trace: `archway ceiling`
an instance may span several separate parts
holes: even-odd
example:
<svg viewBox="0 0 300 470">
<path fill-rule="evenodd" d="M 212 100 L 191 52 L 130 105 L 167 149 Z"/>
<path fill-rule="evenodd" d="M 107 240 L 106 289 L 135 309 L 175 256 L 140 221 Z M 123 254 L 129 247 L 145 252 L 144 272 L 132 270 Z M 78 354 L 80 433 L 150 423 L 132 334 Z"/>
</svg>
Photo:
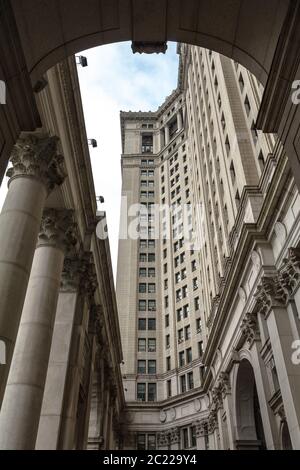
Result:
<svg viewBox="0 0 300 470">
<path fill-rule="evenodd" d="M 11 0 L 28 69 L 30 72 L 33 86 L 47 69 L 71 54 L 99 45 L 128 40 L 138 41 L 161 42 L 166 40 L 190 43 L 214 50 L 232 58 L 243 65 L 256 75 L 261 82 L 265 85 L 281 29 L 289 3 L 287 0 L 133 0 Z"/>
</svg>

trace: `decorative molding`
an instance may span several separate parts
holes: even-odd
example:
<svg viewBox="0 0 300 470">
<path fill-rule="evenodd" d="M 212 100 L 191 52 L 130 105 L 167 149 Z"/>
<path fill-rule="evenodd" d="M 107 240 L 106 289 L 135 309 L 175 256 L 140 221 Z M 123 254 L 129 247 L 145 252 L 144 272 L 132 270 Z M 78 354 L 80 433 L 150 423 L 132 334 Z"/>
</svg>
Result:
<svg viewBox="0 0 300 470">
<path fill-rule="evenodd" d="M 173 427 L 168 431 L 169 435 L 170 442 L 171 444 L 175 444 L 180 442 L 180 429 L 177 427 Z"/>
<path fill-rule="evenodd" d="M 240 327 L 242 332 L 243 336 L 245 336 L 246 340 L 250 345 L 255 341 L 260 339 L 260 334 L 258 321 L 257 314 L 253 312 L 247 312 L 242 320 L 241 325 Z"/>
<path fill-rule="evenodd" d="M 61 249 L 67 253 L 71 251 L 71 249 L 75 247 L 77 243 L 77 227 L 74 221 L 74 214 L 73 210 L 61 209 L 45 209 L 42 218 L 38 242 L 38 246 L 54 246 Z"/>
<path fill-rule="evenodd" d="M 263 276 L 261 279 L 261 283 L 258 285 L 256 293 L 253 295 L 256 300 L 256 308 L 258 312 L 264 315 L 268 314 L 272 307 L 285 306 L 287 296 L 284 290 L 279 281 L 278 276 L 274 275 L 276 276 L 271 277 Z"/>
<path fill-rule="evenodd" d="M 69 256 L 65 257 L 61 283 L 61 291 L 80 291 L 85 278 L 87 275 L 88 268 L 91 261 L 92 254 L 89 252 L 80 252 L 73 256 Z"/>
<path fill-rule="evenodd" d="M 133 53 L 147 53 L 145 54 L 161 53 L 165 54 L 168 48 L 168 46 L 166 41 L 160 42 L 151 42 L 133 41 L 131 46 Z"/>
<path fill-rule="evenodd" d="M 63 156 L 58 153 L 58 137 L 54 136 L 50 137 L 44 134 L 30 133 L 23 133 L 14 146 L 11 154 L 10 161 L 13 166 L 9 168 L 6 174 L 10 179 L 9 184 L 14 178 L 25 176 L 29 176 L 39 180 L 44 183 L 49 193 L 57 185 L 61 185 L 66 176 L 63 166 Z"/>
<path fill-rule="evenodd" d="M 290 247 L 288 250 L 288 254 L 287 258 L 284 258 L 283 263 L 279 271 L 279 281 L 281 285 L 287 294 L 288 296 L 292 296 L 299 286 L 300 282 L 300 248 L 296 248 Z"/>
<path fill-rule="evenodd" d="M 161 447 L 169 447 L 170 435 L 168 431 L 163 431 L 165 432 L 160 432 L 158 435 L 158 446 Z"/>
</svg>

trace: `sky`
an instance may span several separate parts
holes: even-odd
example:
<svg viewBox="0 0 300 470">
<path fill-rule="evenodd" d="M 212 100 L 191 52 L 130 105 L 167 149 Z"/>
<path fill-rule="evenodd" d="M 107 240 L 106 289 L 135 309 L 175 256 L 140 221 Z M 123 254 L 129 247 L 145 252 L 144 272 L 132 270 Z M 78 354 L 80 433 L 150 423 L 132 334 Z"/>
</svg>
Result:
<svg viewBox="0 0 300 470">
<path fill-rule="evenodd" d="M 105 203 L 98 206 L 100 210 L 106 211 L 114 274 L 116 275 L 120 203 L 121 195 L 121 171 L 120 160 L 121 152 L 120 111 L 153 111 L 157 109 L 177 85 L 178 63 L 178 57 L 175 43 L 168 43 L 168 49 L 166 54 L 133 54 L 131 50 L 131 43 L 125 42 L 94 48 L 80 53 L 88 58 L 88 67 L 78 67 L 87 134 L 89 139 L 93 138 L 97 140 L 98 146 L 95 150 L 90 147 L 90 151 L 96 194 L 105 198 Z M 4 180 L 0 189 L 0 207 L 1 209 L 7 190 L 7 180 Z"/>
</svg>

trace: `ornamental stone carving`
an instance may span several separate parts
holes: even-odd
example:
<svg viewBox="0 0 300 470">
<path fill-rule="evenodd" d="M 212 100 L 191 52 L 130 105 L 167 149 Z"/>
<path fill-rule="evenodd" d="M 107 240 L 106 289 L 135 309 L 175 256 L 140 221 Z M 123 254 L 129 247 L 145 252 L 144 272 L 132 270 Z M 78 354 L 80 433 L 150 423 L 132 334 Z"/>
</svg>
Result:
<svg viewBox="0 0 300 470">
<path fill-rule="evenodd" d="M 7 175 L 11 181 L 16 178 L 22 176 L 29 176 L 43 182 L 49 192 L 57 185 L 61 185 L 66 176 L 63 166 L 63 159 L 62 155 L 58 154 L 57 146 L 58 142 L 58 138 L 54 136 L 50 137 L 43 134 L 23 133 L 13 148 L 10 161 L 13 166 L 7 170 Z"/>
<path fill-rule="evenodd" d="M 215 431 L 217 424 L 217 415 L 216 410 L 214 410 L 212 409 L 208 417 L 208 433 L 212 433 Z"/>
<path fill-rule="evenodd" d="M 170 442 L 171 444 L 175 444 L 180 442 L 180 431 L 178 427 L 174 427 L 169 430 L 169 434 Z"/>
<path fill-rule="evenodd" d="M 260 255 L 259 254 L 257 251 L 253 250 L 251 254 L 251 259 L 254 267 L 256 271 L 259 271 L 261 267 L 262 264 Z"/>
<path fill-rule="evenodd" d="M 284 290 L 279 281 L 278 276 L 270 277 L 262 276 L 260 285 L 257 287 L 257 291 L 254 295 L 256 301 L 257 311 L 265 315 L 269 312 L 272 307 L 281 306 L 285 304 L 287 296 Z"/>
<path fill-rule="evenodd" d="M 90 310 L 88 332 L 91 334 L 97 335 L 100 340 L 102 332 L 102 329 L 104 325 L 103 310 L 101 306 L 99 305 L 92 305 L 91 309 Z"/>
<path fill-rule="evenodd" d="M 67 256 L 64 261 L 64 265 L 62 275 L 61 286 L 61 290 L 66 291 L 81 290 L 83 284 L 87 274 L 91 260 L 92 254 L 89 252 L 79 252 L 72 256 Z"/>
<path fill-rule="evenodd" d="M 290 247 L 288 250 L 288 256 L 283 261 L 282 266 L 279 271 L 279 281 L 281 285 L 285 291 L 289 296 L 293 295 L 293 294 L 298 287 L 300 282 L 300 248 L 296 248 Z"/>
<path fill-rule="evenodd" d="M 241 329 L 242 333 L 245 337 L 247 342 L 251 344 L 256 340 L 260 340 L 260 334 L 258 322 L 257 314 L 256 314 L 252 312 L 247 312 L 242 320 L 241 325 Z"/>
<path fill-rule="evenodd" d="M 158 446 L 161 447 L 168 447 L 169 443 L 169 439 L 170 435 L 169 435 L 168 431 L 163 431 L 165 432 L 160 432 L 158 435 Z"/>
<path fill-rule="evenodd" d="M 55 209 L 45 209 L 43 215 L 39 235 L 38 246 L 55 246 L 67 253 L 71 251 L 71 249 L 75 247 L 77 243 L 77 233 L 76 224 L 74 223 L 73 212 L 72 210 L 63 209 L 59 210 Z"/>
<path fill-rule="evenodd" d="M 219 387 L 223 398 L 229 393 L 231 392 L 230 382 L 230 378 L 228 373 L 223 371 L 223 372 L 220 373 L 219 378 Z"/>
<path fill-rule="evenodd" d="M 165 53 L 168 47 L 166 42 L 150 42 L 134 41 L 131 46 L 133 53 L 144 53 L 148 54 L 157 53 Z"/>
<path fill-rule="evenodd" d="M 205 419 L 201 419 L 203 420 L 198 420 L 193 423 L 193 426 L 195 426 L 196 436 L 197 437 L 203 437 L 203 436 L 208 434 L 208 421 Z"/>
</svg>

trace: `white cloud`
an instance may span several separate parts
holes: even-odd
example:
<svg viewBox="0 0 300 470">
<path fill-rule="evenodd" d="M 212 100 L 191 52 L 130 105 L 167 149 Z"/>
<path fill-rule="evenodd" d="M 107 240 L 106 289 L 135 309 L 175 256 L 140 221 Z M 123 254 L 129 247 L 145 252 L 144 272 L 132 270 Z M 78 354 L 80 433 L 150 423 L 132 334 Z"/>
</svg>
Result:
<svg viewBox="0 0 300 470">
<path fill-rule="evenodd" d="M 98 139 L 98 149 L 91 149 L 91 158 L 97 196 L 102 194 L 105 198 L 105 203 L 103 207 L 107 213 L 107 217 L 114 272 L 116 273 L 119 219 L 119 210 L 121 191 L 121 171 L 120 167 L 121 141 L 119 114 L 120 110 L 145 111 L 157 109 L 177 85 L 177 77 L 178 61 L 176 53 L 176 43 L 169 44 L 169 51 L 164 55 L 146 55 L 132 54 L 129 42 L 99 47 L 83 53 L 88 59 L 89 67 L 79 69 L 80 83 L 88 137 Z"/>
</svg>

